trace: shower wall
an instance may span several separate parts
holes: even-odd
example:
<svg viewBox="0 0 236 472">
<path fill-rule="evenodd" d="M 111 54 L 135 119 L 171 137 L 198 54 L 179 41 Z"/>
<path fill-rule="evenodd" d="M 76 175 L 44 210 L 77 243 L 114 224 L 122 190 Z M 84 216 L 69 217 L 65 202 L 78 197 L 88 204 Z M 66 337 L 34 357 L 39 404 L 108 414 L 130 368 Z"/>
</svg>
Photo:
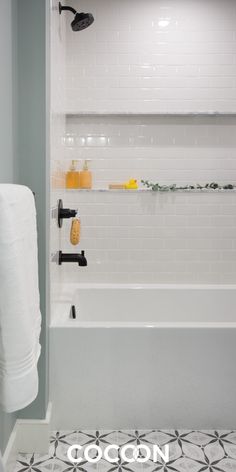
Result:
<svg viewBox="0 0 236 472">
<path fill-rule="evenodd" d="M 50 242 L 51 254 L 50 275 L 51 281 L 50 285 L 51 289 L 51 300 L 52 308 L 58 297 L 62 281 L 60 267 L 54 262 L 54 256 L 61 246 L 60 237 L 60 233 L 57 226 L 55 217 L 55 209 L 59 198 L 61 198 L 61 190 L 64 186 L 64 175 L 62 171 L 62 165 L 65 159 L 63 142 L 66 131 L 65 108 L 66 85 L 65 74 L 66 66 L 65 62 L 66 58 L 65 50 L 66 46 L 65 25 L 65 15 L 59 16 L 57 0 L 52 0 L 50 12 L 50 31 L 51 35 L 50 40 L 50 135 L 50 197 L 51 213 Z"/>
<path fill-rule="evenodd" d="M 64 193 L 65 204 L 71 207 L 79 207 L 82 223 L 82 235 L 80 248 L 85 249 L 88 261 L 88 268 L 80 268 L 76 265 L 62 265 L 61 270 L 65 280 L 73 282 L 91 282 L 170 283 L 235 283 L 236 241 L 236 194 L 192 194 L 179 193 L 174 195 L 142 193 L 125 194 L 121 192 L 111 194 L 107 192 L 89 192 L 83 191 L 79 195 Z M 66 222 L 62 230 L 62 247 L 64 251 L 74 251 L 69 241 L 70 224 Z"/>
<path fill-rule="evenodd" d="M 69 18 L 67 18 L 67 112 L 111 112 L 138 113 L 209 112 L 213 111 L 226 112 L 236 112 L 235 53 L 235 44 L 236 4 L 234 0 L 153 0 L 124 0 L 120 1 L 114 0 L 72 0 L 72 5 L 76 8 L 94 13 L 95 22 L 90 28 L 76 34 L 70 28 Z"/>
<path fill-rule="evenodd" d="M 55 268 L 62 281 L 83 282 L 231 283 L 235 283 L 236 233 L 236 193 L 186 193 L 154 195 L 150 192 L 126 193 L 104 191 L 110 182 L 123 182 L 130 178 L 147 179 L 155 182 L 185 184 L 215 181 L 222 183 L 236 183 L 236 108 L 236 65 L 235 61 L 236 43 L 236 3 L 232 0 L 220 1 L 150 0 L 146 2 L 126 0 L 119 2 L 115 0 L 84 0 L 70 2 L 74 8 L 94 13 L 95 24 L 78 34 L 71 31 L 69 14 L 65 15 L 66 32 L 56 67 L 65 53 L 65 95 L 63 126 L 58 126 L 58 138 L 54 147 L 53 170 L 53 186 L 59 187 L 54 193 L 63 197 L 64 205 L 79 209 L 82 221 L 82 237 L 80 247 L 87 252 L 88 268 L 79 268 L 74 264 Z M 91 191 L 64 190 L 65 174 L 72 159 L 90 158 L 95 188 Z M 69 241 L 70 222 L 65 222 L 55 245 L 66 251 L 73 251 Z"/>
</svg>

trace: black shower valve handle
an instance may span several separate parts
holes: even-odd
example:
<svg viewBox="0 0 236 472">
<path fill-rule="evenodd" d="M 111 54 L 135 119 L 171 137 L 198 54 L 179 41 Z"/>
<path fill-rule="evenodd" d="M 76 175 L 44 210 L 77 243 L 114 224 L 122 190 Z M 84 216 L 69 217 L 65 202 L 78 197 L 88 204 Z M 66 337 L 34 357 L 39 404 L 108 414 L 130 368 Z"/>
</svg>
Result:
<svg viewBox="0 0 236 472">
<path fill-rule="evenodd" d="M 78 210 L 69 209 L 65 208 L 64 208 L 60 210 L 60 217 L 61 219 L 65 219 L 72 218 L 76 216 L 78 212 Z"/>
<path fill-rule="evenodd" d="M 63 219 L 66 219 L 73 218 L 77 215 L 78 211 L 78 210 L 75 209 L 63 208 L 63 203 L 61 199 L 59 199 L 58 202 L 58 212 L 57 219 L 58 227 L 60 228 L 62 227 Z"/>
</svg>

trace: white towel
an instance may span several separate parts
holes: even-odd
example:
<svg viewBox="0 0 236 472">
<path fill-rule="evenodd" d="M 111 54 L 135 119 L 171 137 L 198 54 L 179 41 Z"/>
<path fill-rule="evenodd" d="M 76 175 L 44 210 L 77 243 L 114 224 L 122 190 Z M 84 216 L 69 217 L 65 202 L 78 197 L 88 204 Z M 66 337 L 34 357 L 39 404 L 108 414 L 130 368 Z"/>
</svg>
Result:
<svg viewBox="0 0 236 472">
<path fill-rule="evenodd" d="M 36 398 L 38 391 L 38 380 L 37 363 L 40 353 L 39 337 L 41 326 L 41 317 L 39 305 L 38 272 L 37 243 L 36 214 L 34 197 L 30 189 L 24 186 L 9 184 L 0 184 L 0 403 L 6 412 L 12 412 L 23 408 L 29 404 Z"/>
</svg>

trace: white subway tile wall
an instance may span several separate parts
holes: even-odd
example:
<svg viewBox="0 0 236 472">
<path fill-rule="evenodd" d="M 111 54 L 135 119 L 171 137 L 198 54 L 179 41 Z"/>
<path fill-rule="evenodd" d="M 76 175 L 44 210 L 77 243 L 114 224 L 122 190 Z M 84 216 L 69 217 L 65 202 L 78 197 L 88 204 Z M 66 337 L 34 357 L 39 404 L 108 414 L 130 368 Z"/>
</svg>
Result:
<svg viewBox="0 0 236 472">
<path fill-rule="evenodd" d="M 123 182 L 131 178 L 148 179 L 155 182 L 184 184 L 193 183 L 201 183 L 209 181 L 236 182 L 236 117 L 200 117 L 130 116 L 71 116 L 67 116 L 66 127 L 66 134 L 64 138 L 65 156 L 64 168 L 68 170 L 70 159 L 92 159 L 91 166 L 95 188 L 107 188 L 110 182 Z"/>
<path fill-rule="evenodd" d="M 66 56 L 67 86 L 67 111 L 73 113 L 90 111 L 99 112 L 139 112 L 143 113 L 190 112 L 236 112 L 236 0 L 134 0 L 81 0 L 78 5 L 77 0 L 72 0 L 71 4 L 82 11 L 90 11 L 94 14 L 95 22 L 91 27 L 79 33 L 73 33 L 67 17 L 67 52 Z"/>
<path fill-rule="evenodd" d="M 94 188 L 107 188 L 109 183 L 126 181 L 131 178 L 146 179 L 156 182 L 186 184 L 212 181 L 236 183 L 236 117 L 230 115 L 236 111 L 236 2 L 231 0 L 149 0 L 145 2 L 138 0 L 83 0 L 79 3 L 73 0 L 70 4 L 81 11 L 92 11 L 96 21 L 91 27 L 79 33 L 72 33 L 70 26 L 71 17 L 63 16 L 66 23 L 66 41 L 60 33 L 60 24 L 55 26 L 58 36 L 54 60 L 59 83 L 54 100 L 55 113 L 52 123 L 52 207 L 61 196 L 65 207 L 78 208 L 81 216 L 82 234 L 80 245 L 76 248 L 69 243 L 70 221 L 65 221 L 62 230 L 57 229 L 55 220 L 52 220 L 52 255 L 59 249 L 70 252 L 85 249 L 88 262 L 87 268 L 74 264 L 54 265 L 52 279 L 60 284 L 67 282 L 212 283 L 236 283 L 236 193 L 194 193 L 154 194 L 150 192 L 127 192 L 73 191 L 65 190 L 65 173 L 72 159 L 91 159 Z M 166 113 L 210 113 L 215 111 L 228 114 L 228 116 L 165 116 Z M 60 87 L 67 92 L 64 104 L 60 95 Z M 66 87 L 61 79 L 66 68 Z M 54 77 L 52 88 L 56 87 Z"/>
<path fill-rule="evenodd" d="M 88 268 L 68 267 L 62 266 L 62 272 L 67 280 L 85 282 L 196 283 L 236 283 L 236 192 L 204 193 L 178 193 L 158 194 L 151 192 L 113 192 L 65 190 L 63 194 L 66 205 L 79 209 L 82 223 L 82 237 L 79 249 L 85 249 L 88 260 Z M 192 184 L 214 181 L 221 183 L 236 183 L 236 117 L 107 116 L 68 116 L 66 123 L 64 171 L 69 168 L 70 159 L 79 159 L 92 158 L 91 167 L 93 175 L 94 189 L 107 189 L 110 182 L 123 182 L 131 178 L 146 179 L 162 183 Z M 73 248 L 69 242 L 70 223 L 66 222 L 62 231 L 62 248 L 69 251 Z"/>
<path fill-rule="evenodd" d="M 236 283 L 236 193 L 197 194 L 193 193 L 158 194 L 153 192 L 133 192 L 125 193 L 121 191 L 110 192 L 64 191 L 64 203 L 71 207 L 78 207 L 82 222 L 81 240 L 78 250 L 84 249 L 88 260 L 88 268 L 66 264 L 61 267 L 64 279 L 74 282 L 139 283 Z M 62 246 L 65 251 L 72 251 L 73 246 L 69 243 L 70 221 L 65 221 L 62 230 Z"/>
</svg>

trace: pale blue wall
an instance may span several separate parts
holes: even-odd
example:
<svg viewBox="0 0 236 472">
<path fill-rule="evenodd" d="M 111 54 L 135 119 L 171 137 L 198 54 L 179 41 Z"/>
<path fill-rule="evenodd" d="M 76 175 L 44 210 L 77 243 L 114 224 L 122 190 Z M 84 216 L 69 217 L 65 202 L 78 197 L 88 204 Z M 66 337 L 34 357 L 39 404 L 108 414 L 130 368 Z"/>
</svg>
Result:
<svg viewBox="0 0 236 472">
<path fill-rule="evenodd" d="M 12 19 L 12 2 L 8 0 L 1 0 L 0 23 L 0 63 L 1 67 L 0 80 L 0 141 L 1 145 L 0 150 L 0 182 L 7 182 L 12 183 L 15 179 L 14 152 L 13 139 L 14 135 L 13 122 L 13 83 L 12 79 L 13 75 L 13 51 L 12 32 L 13 28 Z M 8 439 L 15 422 L 15 415 L 5 414 L 0 410 L 0 450 L 4 450 Z"/>
<path fill-rule="evenodd" d="M 35 197 L 37 212 L 39 253 L 39 274 L 41 309 L 43 321 L 41 339 L 42 351 L 39 363 L 39 394 L 35 402 L 18 415 L 29 418 L 44 418 L 48 399 L 47 376 L 48 370 L 47 338 L 46 315 L 47 311 L 46 302 L 46 297 L 48 277 L 46 261 L 47 257 L 48 236 L 46 223 L 48 216 L 47 193 L 49 188 L 47 166 L 49 166 L 49 159 L 47 159 L 46 130 L 47 123 L 46 90 L 46 6 L 49 2 L 42 0 L 20 0 L 17 4 L 17 94 L 18 150 L 19 156 L 17 168 L 18 182 L 28 186 L 35 192 Z"/>
<path fill-rule="evenodd" d="M 12 5 L 10 0 L 1 0 L 0 29 L 0 66 L 1 70 L 0 77 L 0 134 L 1 138 L 0 161 L 0 182 L 12 182 L 14 177 L 13 148 L 13 129 L 12 122 L 13 112 L 12 75 L 13 63 L 12 40 Z"/>
<path fill-rule="evenodd" d="M 39 264 L 41 307 L 43 322 L 41 341 L 42 347 L 42 353 L 39 364 L 40 387 L 38 397 L 32 405 L 18 413 L 18 416 L 34 418 L 44 418 L 47 404 L 47 358 L 46 299 L 47 283 L 46 256 L 48 237 L 46 233 L 47 197 L 48 186 L 47 181 L 46 132 L 46 67 L 45 10 L 50 0 L 1 0 L 0 29 L 0 64 L 1 68 L 0 81 L 0 135 L 1 139 L 0 158 L 0 182 L 14 182 L 27 185 L 35 192 L 38 222 Z M 17 415 L 11 415 L 0 412 L 0 450 L 4 450 Z"/>
</svg>

